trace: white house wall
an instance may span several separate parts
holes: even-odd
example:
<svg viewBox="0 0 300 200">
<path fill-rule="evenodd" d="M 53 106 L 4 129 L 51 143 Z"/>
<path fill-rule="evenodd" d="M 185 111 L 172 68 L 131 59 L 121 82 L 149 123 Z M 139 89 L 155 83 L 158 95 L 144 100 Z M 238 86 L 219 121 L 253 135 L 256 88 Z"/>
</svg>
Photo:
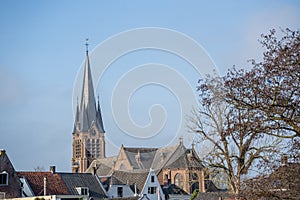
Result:
<svg viewBox="0 0 300 200">
<path fill-rule="evenodd" d="M 157 177 L 155 173 L 151 168 L 146 181 L 142 191 L 141 194 L 142 197 L 145 194 L 150 200 L 165 200 L 164 194 Z M 148 194 L 148 188 L 150 187 L 156 187 L 156 193 L 154 194 Z M 154 182 L 151 182 L 151 176 L 154 176 Z M 158 190 L 160 194 L 159 196 L 158 194 Z M 160 195 L 160 199 L 159 198 Z"/>
<path fill-rule="evenodd" d="M 108 191 L 107 192 L 108 197 L 110 198 L 114 198 L 118 197 L 118 187 L 122 187 L 123 189 L 123 197 L 130 197 L 134 196 L 134 192 L 131 190 L 130 186 L 126 185 L 111 185 Z"/>
</svg>

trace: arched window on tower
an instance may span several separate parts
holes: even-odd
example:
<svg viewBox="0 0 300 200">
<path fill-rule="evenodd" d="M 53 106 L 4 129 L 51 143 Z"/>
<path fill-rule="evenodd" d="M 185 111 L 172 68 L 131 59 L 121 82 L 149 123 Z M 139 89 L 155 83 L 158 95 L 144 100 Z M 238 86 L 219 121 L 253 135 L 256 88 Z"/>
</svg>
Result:
<svg viewBox="0 0 300 200">
<path fill-rule="evenodd" d="M 181 174 L 177 173 L 175 176 L 174 181 L 176 186 L 177 186 L 182 189 L 183 189 L 183 178 Z"/>
<path fill-rule="evenodd" d="M 81 140 L 76 140 L 75 143 L 75 156 L 76 158 L 80 158 L 81 156 Z"/>
</svg>

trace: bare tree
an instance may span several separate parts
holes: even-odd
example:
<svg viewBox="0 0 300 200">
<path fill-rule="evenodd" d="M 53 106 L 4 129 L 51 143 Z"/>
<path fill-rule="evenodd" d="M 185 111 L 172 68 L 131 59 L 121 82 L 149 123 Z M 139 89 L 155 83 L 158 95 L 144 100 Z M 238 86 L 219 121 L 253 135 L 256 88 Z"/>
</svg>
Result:
<svg viewBox="0 0 300 200">
<path fill-rule="evenodd" d="M 277 38 L 275 30 L 271 30 L 269 35 L 262 35 L 262 39 L 261 43 L 266 50 L 263 56 L 263 62 L 256 62 L 252 59 L 253 68 L 249 71 L 233 69 L 225 76 L 226 100 L 228 103 L 240 108 L 250 110 L 254 110 L 260 113 L 261 117 L 261 121 L 264 127 L 266 133 L 280 137 L 289 138 L 300 137 L 300 62 L 299 58 L 300 52 L 300 31 L 292 31 L 288 29 L 282 31 L 284 37 Z"/>
<path fill-rule="evenodd" d="M 204 159 L 208 167 L 217 172 L 221 171 L 227 175 L 229 184 L 233 192 L 249 199 L 255 199 L 263 197 L 270 199 L 281 199 L 285 198 L 292 199 L 300 195 L 298 190 L 300 183 L 299 161 L 300 113 L 300 31 L 282 30 L 283 36 L 278 39 L 275 30 L 271 30 L 269 35 L 262 35 L 261 45 L 266 49 L 261 63 L 252 60 L 253 68 L 247 71 L 242 69 L 232 69 L 223 77 L 208 77 L 201 81 L 198 88 L 201 106 L 194 113 L 191 129 L 198 134 L 201 142 L 207 142 L 211 144 L 211 149 Z M 284 152 L 289 154 L 289 158 L 293 159 L 294 163 L 287 163 L 284 167 L 280 165 L 280 153 Z M 244 176 L 250 172 L 252 166 L 261 175 L 241 182 Z M 288 150 L 279 148 L 280 140 L 292 138 L 284 143 L 289 145 Z"/>
<path fill-rule="evenodd" d="M 38 166 L 34 168 L 35 173 L 36 172 L 40 172 L 45 171 L 44 167 L 42 166 Z"/>
<path fill-rule="evenodd" d="M 203 159 L 207 167 L 212 170 L 226 174 L 230 188 L 235 194 L 239 194 L 242 177 L 248 174 L 251 168 L 255 163 L 257 161 L 266 159 L 267 155 L 276 151 L 276 147 L 278 147 L 279 141 L 278 139 L 267 136 L 262 132 L 260 120 L 260 113 L 232 105 L 225 101 L 226 91 L 222 77 L 208 77 L 205 79 L 200 81 L 200 84 L 198 88 L 201 105 L 198 110 L 194 110 L 193 117 L 191 120 L 190 129 L 194 132 L 198 134 L 199 141 L 208 143 L 211 145 L 211 149 Z"/>
</svg>

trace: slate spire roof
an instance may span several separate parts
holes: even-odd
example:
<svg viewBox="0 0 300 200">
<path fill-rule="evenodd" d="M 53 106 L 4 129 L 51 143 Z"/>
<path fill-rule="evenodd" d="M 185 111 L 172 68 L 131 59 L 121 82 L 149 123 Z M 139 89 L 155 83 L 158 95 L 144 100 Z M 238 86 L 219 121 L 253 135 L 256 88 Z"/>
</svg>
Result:
<svg viewBox="0 0 300 200">
<path fill-rule="evenodd" d="M 90 129 L 93 124 L 95 124 L 99 131 L 104 133 L 105 131 L 104 130 L 99 100 L 98 98 L 98 104 L 96 107 L 96 102 L 95 98 L 94 91 L 92 76 L 90 65 L 88 49 L 88 44 L 86 43 L 87 48 L 86 49 L 86 56 L 83 81 L 81 98 L 80 105 L 81 106 L 77 105 L 77 108 L 75 120 L 75 130 L 76 128 L 80 131 L 86 132 Z"/>
</svg>

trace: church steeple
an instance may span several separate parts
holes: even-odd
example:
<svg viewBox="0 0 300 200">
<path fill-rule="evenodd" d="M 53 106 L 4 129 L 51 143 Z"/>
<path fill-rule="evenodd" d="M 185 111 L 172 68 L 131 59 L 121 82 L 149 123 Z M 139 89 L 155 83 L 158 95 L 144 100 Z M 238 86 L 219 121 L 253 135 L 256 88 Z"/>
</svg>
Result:
<svg viewBox="0 0 300 200">
<path fill-rule="evenodd" d="M 94 90 L 92 76 L 91 72 L 90 65 L 88 50 L 88 44 L 86 39 L 86 58 L 85 62 L 84 73 L 82 91 L 80 106 L 79 119 L 79 125 L 80 131 L 84 131 L 87 132 L 95 122 L 95 126 L 96 125 L 100 132 L 104 132 L 104 130 L 101 113 L 97 113 L 99 112 L 99 107 L 97 110 L 96 105 L 96 103 L 94 94 Z"/>
<path fill-rule="evenodd" d="M 93 83 L 91 70 L 90 65 L 88 46 L 88 40 L 86 40 L 86 57 L 85 61 L 83 81 L 81 98 L 80 105 L 77 100 L 77 104 L 76 113 L 73 134 L 73 147 L 72 170 L 74 172 L 78 172 L 83 173 L 89 166 L 93 160 L 103 158 L 105 157 L 105 143 L 104 130 L 101 112 L 99 98 L 97 104 L 95 99 Z"/>
</svg>

